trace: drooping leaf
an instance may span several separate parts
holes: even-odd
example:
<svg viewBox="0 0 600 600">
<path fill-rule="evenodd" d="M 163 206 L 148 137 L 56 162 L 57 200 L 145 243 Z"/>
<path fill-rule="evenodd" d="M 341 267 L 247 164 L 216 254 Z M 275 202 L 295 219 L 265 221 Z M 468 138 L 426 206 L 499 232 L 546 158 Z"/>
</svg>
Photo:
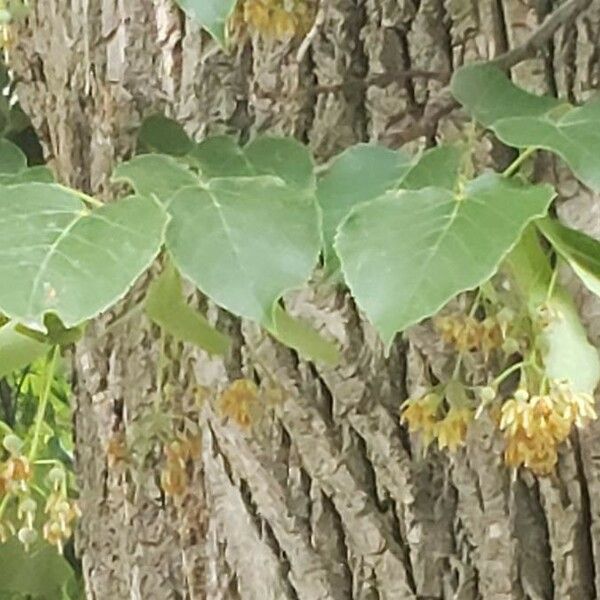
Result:
<svg viewBox="0 0 600 600">
<path fill-rule="evenodd" d="M 583 106 L 570 110 L 559 118 L 554 119 L 547 115 L 542 115 L 535 117 L 515 117 L 495 122 L 492 127 L 498 138 L 505 143 L 518 148 L 535 147 L 551 151 L 558 155 L 565 161 L 580 180 L 595 191 L 600 191 L 600 101 L 593 101 Z"/>
<path fill-rule="evenodd" d="M 476 63 L 462 67 L 454 73 L 451 83 L 451 90 L 455 98 L 483 125 L 489 126 L 502 119 L 513 117 L 524 117 L 531 118 L 545 115 L 560 105 L 562 101 L 549 96 L 538 96 L 530 93 L 514 85 L 502 70 L 493 65 L 484 63 Z"/>
<path fill-rule="evenodd" d="M 34 329 L 44 332 L 44 314 L 53 311 L 66 327 L 73 327 L 105 310 L 123 295 L 154 258 L 160 249 L 166 216 L 163 210 L 152 200 L 142 197 L 131 197 L 90 212 L 76 194 L 51 184 L 32 183 L 2 188 L 0 207 L 0 272 L 3 284 L 0 288 L 0 310 L 12 318 Z"/>
<path fill-rule="evenodd" d="M 176 265 L 182 273 L 218 304 L 238 315 L 252 319 L 269 327 L 273 325 L 273 305 L 284 291 L 301 285 L 309 276 L 315 264 L 320 245 L 319 214 L 313 197 L 285 185 L 279 178 L 262 176 L 249 178 L 225 178 L 211 180 L 205 188 L 184 188 L 173 197 L 170 206 L 171 219 L 167 229 L 167 246 Z"/>
<path fill-rule="evenodd" d="M 127 162 L 118 165 L 113 174 L 112 181 L 126 181 L 131 184 L 136 192 L 141 195 L 150 197 L 156 196 L 164 205 L 180 188 L 198 184 L 198 178 L 184 165 L 171 156 L 158 154 L 145 154 L 134 158 Z"/>
<path fill-rule="evenodd" d="M 185 300 L 179 275 L 171 264 L 167 263 L 162 273 L 150 286 L 146 297 L 145 304 L 146 311 L 151 320 L 172 336 L 179 340 L 192 343 L 214 355 L 221 355 L 226 353 L 230 342 L 229 338 L 212 327 L 203 315 L 189 306 Z"/>
<path fill-rule="evenodd" d="M 15 330 L 15 323 L 11 322 L 0 328 L 0 378 L 4 377 L 27 366 L 37 359 L 41 357 L 51 348 L 46 344 L 40 342 Z"/>
<path fill-rule="evenodd" d="M 412 166 L 412 158 L 403 152 L 395 151 L 377 145 L 359 144 L 342 152 L 317 182 L 317 198 L 323 212 L 323 232 L 326 261 L 330 263 L 335 261 L 333 242 L 338 226 L 355 206 L 378 197 L 387 191 L 398 187 Z"/>
<path fill-rule="evenodd" d="M 537 226 L 559 254 L 566 260 L 590 291 L 600 297 L 600 242 L 585 234 L 565 226 L 555 220 L 547 218 L 537 222 Z"/>
<path fill-rule="evenodd" d="M 355 208 L 340 228 L 335 243 L 345 277 L 359 305 L 378 329 L 387 346 L 396 333 L 434 313 L 459 292 L 478 286 L 495 272 L 500 262 L 518 240 L 527 223 L 533 219 L 544 215 L 554 195 L 551 186 L 524 186 L 489 172 L 472 181 L 465 188 L 463 197 L 457 199 L 450 191 L 439 188 L 427 188 L 421 191 L 403 191 L 389 192 L 380 198 Z"/>
<path fill-rule="evenodd" d="M 23 170 L 27 167 L 27 159 L 25 155 L 18 146 L 6 139 L 0 139 L 0 174 L 16 174 Z"/>
<path fill-rule="evenodd" d="M 181 7 L 190 17 L 198 21 L 201 26 L 205 29 L 223 46 L 225 43 L 226 24 L 234 9 L 238 0 L 176 0 Z"/>
<path fill-rule="evenodd" d="M 189 154 L 192 160 L 200 169 L 203 180 L 219 177 L 270 175 L 280 177 L 287 185 L 301 189 L 309 189 L 315 186 L 315 177 L 313 160 L 306 146 L 291 138 L 264 136 L 258 137 L 242 148 L 232 136 L 214 136 L 206 139 L 196 145 Z"/>
<path fill-rule="evenodd" d="M 403 180 L 401 185 L 402 189 L 416 190 L 428 187 L 436 187 L 451 190 L 453 190 L 456 184 L 459 172 L 461 160 L 461 153 L 459 148 L 455 146 L 440 146 L 425 151 L 416 164 L 412 167 Z"/>
<path fill-rule="evenodd" d="M 313 361 L 320 361 L 332 365 L 338 363 L 341 356 L 336 345 L 323 337 L 306 323 L 299 319 L 292 316 L 285 310 L 281 306 L 277 305 L 274 312 L 274 327 L 269 330 L 272 335 L 286 345 L 294 349 L 302 356 L 306 359 Z"/>
<path fill-rule="evenodd" d="M 147 152 L 153 152 L 176 156 L 183 156 L 189 152 L 193 147 L 193 143 L 184 130 L 177 122 L 161 114 L 156 114 L 148 117 L 144 120 L 138 133 L 138 146 L 140 150 Z"/>
</svg>

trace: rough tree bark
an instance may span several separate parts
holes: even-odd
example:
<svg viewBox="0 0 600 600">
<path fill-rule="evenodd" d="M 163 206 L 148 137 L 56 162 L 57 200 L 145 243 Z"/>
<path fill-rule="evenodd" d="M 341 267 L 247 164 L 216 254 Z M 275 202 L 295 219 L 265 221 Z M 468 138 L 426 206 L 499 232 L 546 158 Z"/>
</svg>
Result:
<svg viewBox="0 0 600 600">
<path fill-rule="evenodd" d="M 226 360 L 215 360 L 194 349 L 160 341 L 158 332 L 141 315 L 114 321 L 140 299 L 142 283 L 116 311 L 94 322 L 75 354 L 77 459 L 83 516 L 77 539 L 90 599 L 334 599 L 595 599 L 600 586 L 600 422 L 575 438 L 561 456 L 556 478 L 538 479 L 525 472 L 514 478 L 502 464 L 502 439 L 485 418 L 472 427 L 466 449 L 452 458 L 435 453 L 420 459 L 397 418 L 401 400 L 445 367 L 445 358 L 422 326 L 396 342 L 390 358 L 384 359 L 381 344 L 345 294 L 314 285 L 288 298 L 289 307 L 343 346 L 343 362 L 334 369 L 307 363 L 248 323 L 239 323 L 209 306 L 211 317 L 235 338 L 235 349 Z M 452 70 L 464 62 L 491 58 L 521 44 L 561 2 L 546 0 L 322 0 L 323 23 L 300 63 L 296 57 L 297 44 L 250 39 L 229 56 L 224 54 L 167 0 L 37 0 L 9 58 L 20 82 L 19 96 L 42 138 L 48 158 L 62 181 L 110 197 L 109 174 L 116 161 L 131 154 L 136 130 L 143 116 L 160 109 L 179 120 L 194 138 L 217 132 L 238 132 L 245 138 L 259 131 L 291 133 L 309 144 L 320 161 L 360 140 L 429 145 L 458 138 L 465 121 L 459 112 L 439 112 L 439 96 Z M 527 88 L 581 102 L 600 82 L 600 1 L 572 3 L 579 9 L 536 54 L 513 69 L 514 78 Z M 135 467 L 108 460 L 107 445 L 149 421 L 157 399 L 201 422 L 203 457 L 190 466 L 191 483 L 183 500 L 166 500 L 160 489 L 161 444 L 139 445 Z M 287 391 L 287 400 L 250 433 L 217 419 L 208 402 L 198 405 L 196 386 L 218 389 L 235 377 L 265 378 L 265 366 Z M 600 236 L 600 200 L 578 185 L 563 168 L 546 160 L 543 174 L 559 182 L 561 215 L 573 225 Z M 593 341 L 600 342 L 600 304 L 574 288 Z"/>
</svg>

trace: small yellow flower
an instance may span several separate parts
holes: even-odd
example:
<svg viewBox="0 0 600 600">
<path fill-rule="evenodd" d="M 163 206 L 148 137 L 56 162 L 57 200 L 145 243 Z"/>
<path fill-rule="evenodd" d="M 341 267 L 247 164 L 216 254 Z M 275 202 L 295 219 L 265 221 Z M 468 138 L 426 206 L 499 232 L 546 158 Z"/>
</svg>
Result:
<svg viewBox="0 0 600 600">
<path fill-rule="evenodd" d="M 410 432 L 416 433 L 420 433 L 425 446 L 429 445 L 436 435 L 438 421 L 437 416 L 443 398 L 438 393 L 430 393 L 421 398 L 408 400 L 403 407 L 401 421 L 407 424 Z"/>
<path fill-rule="evenodd" d="M 443 420 L 437 423 L 437 435 L 438 445 L 440 449 L 447 448 L 451 452 L 455 452 L 464 443 L 469 425 L 473 419 L 473 411 L 465 406 L 452 406 Z"/>
<path fill-rule="evenodd" d="M 253 381 L 246 379 L 240 379 L 233 382 L 220 396 L 218 400 L 218 408 L 221 414 L 233 420 L 240 426 L 246 428 L 250 426 L 256 418 L 260 411 L 259 389 Z"/>
</svg>

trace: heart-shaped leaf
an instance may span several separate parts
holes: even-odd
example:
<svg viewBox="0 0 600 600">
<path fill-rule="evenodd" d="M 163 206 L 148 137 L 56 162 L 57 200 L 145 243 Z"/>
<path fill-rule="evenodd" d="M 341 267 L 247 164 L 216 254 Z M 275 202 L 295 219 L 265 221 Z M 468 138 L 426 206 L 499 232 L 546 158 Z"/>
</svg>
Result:
<svg viewBox="0 0 600 600">
<path fill-rule="evenodd" d="M 15 371 L 22 369 L 44 355 L 51 348 L 46 344 L 42 343 L 26 335 L 15 330 L 16 323 L 10 322 L 0 328 L 0 378 L 5 377 Z"/>
<path fill-rule="evenodd" d="M 335 257 L 333 249 L 333 241 L 338 227 L 354 206 L 379 197 L 387 191 L 398 187 L 412 166 L 412 158 L 403 152 L 390 150 L 382 146 L 359 144 L 342 152 L 319 179 L 317 186 L 317 198 L 323 213 L 323 232 L 326 260 L 331 270 L 335 265 Z"/>
<path fill-rule="evenodd" d="M 189 154 L 192 161 L 200 169 L 202 178 L 206 180 L 218 177 L 269 175 L 279 177 L 289 186 L 301 189 L 312 189 L 315 185 L 314 163 L 306 146 L 291 138 L 264 136 L 258 137 L 242 148 L 232 136 L 215 136 L 206 139 L 196 145 Z"/>
<path fill-rule="evenodd" d="M 218 304 L 236 314 L 256 321 L 268 327 L 273 326 L 273 305 L 284 291 L 299 286 L 306 281 L 315 265 L 320 246 L 319 213 L 313 197 L 286 185 L 280 179 L 264 176 L 248 178 L 220 178 L 212 180 L 204 187 L 182 189 L 173 198 L 170 205 L 171 219 L 167 229 L 167 246 L 176 265 L 182 273 Z"/>
<path fill-rule="evenodd" d="M 198 21 L 200 25 L 210 33 L 222 46 L 225 44 L 226 30 L 226 24 L 234 9 L 238 0 L 176 0 L 183 10 L 192 18 Z"/>
<path fill-rule="evenodd" d="M 188 305 L 184 298 L 181 281 L 179 275 L 172 265 L 168 263 L 159 277 L 150 285 L 145 303 L 146 311 L 151 320 L 176 339 L 194 344 L 214 355 L 221 355 L 227 352 L 230 340 L 227 336 L 219 332 L 210 325 L 205 317 Z"/>
<path fill-rule="evenodd" d="M 559 106 L 561 102 L 555 98 L 548 96 L 538 96 L 530 93 L 514 85 L 502 70 L 493 65 L 484 63 L 476 63 L 462 67 L 454 73 L 451 83 L 451 90 L 455 98 L 483 125 L 489 126 L 501 119 L 513 117 L 533 117 L 545 115 Z"/>
<path fill-rule="evenodd" d="M 571 110 L 559 118 L 554 119 L 547 115 L 535 117 L 515 117 L 498 121 L 492 125 L 492 129 L 500 140 L 507 144 L 518 148 L 535 147 L 551 151 L 558 155 L 565 161 L 580 180 L 595 191 L 600 191 L 600 101 L 595 101 Z"/>
<path fill-rule="evenodd" d="M 559 254 L 566 260 L 590 291 L 600 297 L 600 242 L 585 234 L 565 226 L 554 220 L 547 218 L 537 222 L 537 226 Z"/>
<path fill-rule="evenodd" d="M 148 117 L 144 120 L 138 133 L 138 150 L 145 152 L 153 152 L 176 156 L 183 156 L 189 152 L 193 147 L 193 143 L 179 123 L 161 114 L 156 114 Z"/>
<path fill-rule="evenodd" d="M 170 198 L 181 188 L 198 184 L 198 179 L 191 170 L 171 156 L 158 154 L 144 154 L 117 166 L 112 177 L 113 181 L 125 181 L 131 184 L 138 194 L 149 197 L 156 196 L 162 204 L 167 204 Z"/>
<path fill-rule="evenodd" d="M 275 326 L 269 332 L 284 344 L 294 349 L 303 357 L 308 360 L 315 361 L 320 361 L 328 364 L 333 365 L 339 362 L 340 356 L 339 350 L 333 342 L 327 340 L 303 321 L 293 317 L 280 306 L 276 305 L 274 313 Z"/>
<path fill-rule="evenodd" d="M 380 198 L 355 208 L 341 226 L 335 243 L 345 277 L 359 305 L 378 329 L 385 343 L 389 345 L 396 333 L 434 313 L 459 292 L 476 287 L 493 275 L 502 259 L 517 241 L 528 222 L 545 214 L 555 192 L 550 186 L 524 186 L 495 174 L 484 174 L 468 184 L 460 197 L 455 197 L 450 191 L 439 188 L 427 188 L 423 190 L 389 192 Z"/>
<path fill-rule="evenodd" d="M 72 327 L 96 315 L 110 306 L 125 293 L 135 280 L 152 261 L 160 249 L 166 216 L 163 210 L 152 200 L 141 197 L 131 197 L 90 212 L 77 195 L 55 185 L 34 183 L 2 188 L 0 207 L 0 268 L 3 284 L 0 288 L 0 310 L 11 318 L 39 331 L 44 331 L 44 314 L 54 311 L 66 327 Z"/>
<path fill-rule="evenodd" d="M 52 183 L 55 181 L 53 173 L 45 166 L 40 165 L 24 169 L 16 173 L 10 174 L 0 174 L 0 185 L 15 185 L 25 183 L 32 183 L 36 182 L 41 183 Z"/>
</svg>

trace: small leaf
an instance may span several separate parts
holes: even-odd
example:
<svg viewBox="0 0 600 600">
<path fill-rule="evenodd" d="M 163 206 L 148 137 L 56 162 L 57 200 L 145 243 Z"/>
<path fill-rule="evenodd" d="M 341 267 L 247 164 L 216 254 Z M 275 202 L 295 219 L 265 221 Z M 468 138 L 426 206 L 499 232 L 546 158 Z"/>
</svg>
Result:
<svg viewBox="0 0 600 600">
<path fill-rule="evenodd" d="M 448 190 L 429 188 L 419 191 L 403 191 L 389 192 L 380 198 L 355 208 L 340 228 L 335 243 L 345 277 L 359 305 L 378 329 L 386 345 L 390 345 L 395 333 L 435 313 L 457 293 L 476 287 L 493 275 L 501 261 L 517 241 L 528 222 L 545 214 L 555 192 L 550 186 L 524 186 L 488 172 L 465 186 L 464 197 L 457 198 Z"/>
<path fill-rule="evenodd" d="M 340 354 L 337 347 L 333 342 L 329 341 L 324 338 L 307 324 L 301 320 L 293 317 L 280 306 L 276 305 L 274 313 L 274 327 L 269 330 L 272 335 L 284 344 L 294 349 L 307 360 L 318 361 L 331 365 L 338 363 L 340 359 Z"/>
<path fill-rule="evenodd" d="M 0 207 L 0 269 L 4 283 L 0 288 L 0 311 L 33 329 L 44 331 L 44 315 L 51 311 L 69 328 L 89 319 L 106 309 L 123 296 L 136 279 L 150 264 L 160 249 L 166 217 L 164 211 L 152 200 L 141 197 L 131 197 L 90 212 L 77 195 L 55 185 L 34 183 L 2 188 Z"/>
<path fill-rule="evenodd" d="M 338 226 L 355 206 L 378 197 L 387 191 L 399 187 L 401 182 L 412 167 L 412 158 L 403 152 L 390 150 L 382 146 L 358 144 L 342 152 L 320 178 L 317 185 L 317 198 L 323 212 L 323 233 L 325 248 L 325 257 L 331 270 L 335 265 L 333 242 Z"/>
<path fill-rule="evenodd" d="M 47 341 L 53 345 L 66 346 L 77 343 L 83 336 L 85 328 L 83 325 L 67 328 L 54 313 L 48 313 L 44 314 L 44 322 L 47 332 Z"/>
<path fill-rule="evenodd" d="M 489 126 L 501 119 L 512 117 L 525 117 L 529 118 L 544 115 L 561 105 L 561 101 L 548 96 L 538 96 L 530 93 L 514 85 L 503 71 L 493 65 L 484 63 L 475 63 L 460 68 L 453 75 L 451 83 L 451 90 L 455 98 L 483 125 Z"/>
<path fill-rule="evenodd" d="M 41 343 L 15 330 L 15 322 L 10 322 L 0 328 L 0 378 L 5 377 L 13 372 L 24 368 L 45 354 L 50 348 L 47 344 Z"/>
<path fill-rule="evenodd" d="M 593 101 L 583 106 L 571 110 L 557 119 L 544 115 L 537 117 L 516 117 L 495 122 L 492 127 L 496 135 L 502 142 L 518 148 L 535 147 L 553 152 L 561 157 L 581 181 L 595 191 L 600 191 L 600 101 Z"/>
<path fill-rule="evenodd" d="M 214 355 L 222 355 L 227 352 L 230 342 L 229 338 L 212 327 L 203 315 L 189 306 L 184 299 L 180 276 L 169 262 L 159 277 L 150 285 L 145 302 L 146 312 L 151 320 L 169 334 L 181 341 L 192 343 Z"/>
<path fill-rule="evenodd" d="M 600 242 L 582 232 L 566 227 L 555 220 L 547 218 L 536 222 L 538 227 L 554 248 L 570 265 L 590 291 L 600 297 Z"/>
<path fill-rule="evenodd" d="M 205 29 L 223 46 L 225 43 L 226 24 L 234 9 L 238 0 L 176 0 L 182 9 L 187 13 L 189 17 L 198 21 L 201 26 Z"/>
<path fill-rule="evenodd" d="M 23 170 L 27 167 L 27 159 L 25 155 L 18 146 L 6 139 L 0 139 L 0 174 L 16 174 Z"/>
<path fill-rule="evenodd" d="M 177 122 L 163 115 L 157 114 L 148 117 L 144 120 L 138 134 L 138 146 L 140 150 L 148 152 L 153 152 L 176 156 L 183 156 L 189 152 L 193 147 L 193 143 L 184 130 Z"/>
<path fill-rule="evenodd" d="M 287 185 L 301 189 L 309 189 L 315 186 L 314 164 L 307 147 L 294 139 L 268 136 L 260 136 L 242 148 L 232 136 L 214 136 L 206 139 L 196 145 L 189 154 L 195 165 L 199 167 L 204 180 L 220 177 L 271 175 L 281 178 Z"/>
<path fill-rule="evenodd" d="M 320 245 L 319 214 L 313 198 L 287 186 L 279 179 L 263 176 L 248 178 L 222 178 L 211 180 L 205 188 L 184 188 L 173 197 L 170 207 L 171 218 L 167 230 L 167 246 L 176 265 L 182 273 L 218 304 L 237 315 L 252 319 L 268 327 L 273 326 L 273 305 L 285 291 L 303 284 L 310 275 L 315 265 Z"/>
<path fill-rule="evenodd" d="M 402 182 L 401 186 L 403 189 L 418 190 L 427 187 L 436 187 L 451 190 L 455 188 L 457 182 L 461 160 L 461 153 L 458 147 L 454 146 L 440 146 L 425 151 L 418 161 L 410 170 Z"/>
<path fill-rule="evenodd" d="M 112 181 L 125 181 L 131 184 L 138 194 L 149 197 L 156 196 L 162 204 L 167 204 L 169 199 L 181 188 L 198 184 L 198 178 L 184 165 L 171 156 L 156 154 L 145 154 L 134 158 L 117 166 L 112 177 Z"/>
</svg>

